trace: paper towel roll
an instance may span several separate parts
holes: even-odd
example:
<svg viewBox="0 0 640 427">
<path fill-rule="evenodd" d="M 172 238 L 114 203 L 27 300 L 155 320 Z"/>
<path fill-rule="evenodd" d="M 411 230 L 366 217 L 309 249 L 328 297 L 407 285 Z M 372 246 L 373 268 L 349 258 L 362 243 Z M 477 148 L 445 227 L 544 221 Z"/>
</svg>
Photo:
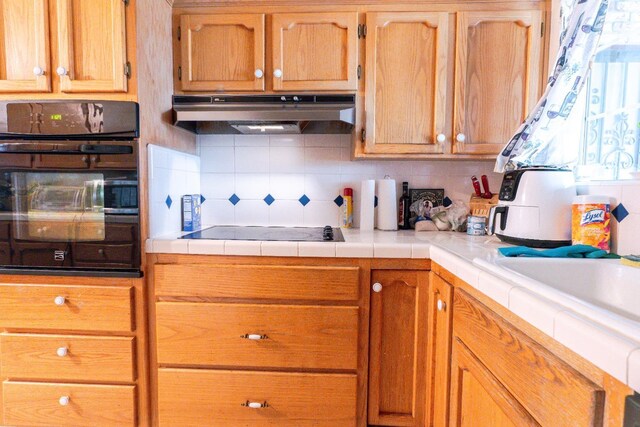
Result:
<svg viewBox="0 0 640 427">
<path fill-rule="evenodd" d="M 397 230 L 398 226 L 397 200 L 396 195 L 396 181 L 392 179 L 376 180 L 376 187 L 378 200 L 376 228 L 383 230 Z"/>
<path fill-rule="evenodd" d="M 374 208 L 375 186 L 375 180 L 363 180 L 361 185 L 360 204 L 360 230 L 368 231 L 369 230 L 373 230 L 374 226 Z"/>
</svg>

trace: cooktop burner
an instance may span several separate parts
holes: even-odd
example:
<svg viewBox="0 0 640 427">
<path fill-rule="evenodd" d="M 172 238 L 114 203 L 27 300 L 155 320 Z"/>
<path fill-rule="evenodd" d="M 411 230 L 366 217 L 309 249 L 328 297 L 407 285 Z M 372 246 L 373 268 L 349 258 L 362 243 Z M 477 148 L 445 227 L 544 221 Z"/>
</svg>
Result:
<svg viewBox="0 0 640 427">
<path fill-rule="evenodd" d="M 214 226 L 209 228 L 188 234 L 180 238 L 185 239 L 235 240 L 262 241 L 286 241 L 319 242 L 325 241 L 344 242 L 344 238 L 340 229 L 329 226 L 321 227 L 285 227 L 239 226 Z"/>
</svg>

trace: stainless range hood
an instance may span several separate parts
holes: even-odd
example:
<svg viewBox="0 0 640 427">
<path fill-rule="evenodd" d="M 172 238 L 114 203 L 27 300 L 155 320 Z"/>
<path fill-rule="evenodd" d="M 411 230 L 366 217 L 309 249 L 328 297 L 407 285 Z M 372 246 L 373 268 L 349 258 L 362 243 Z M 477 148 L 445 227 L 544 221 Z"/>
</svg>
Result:
<svg viewBox="0 0 640 427">
<path fill-rule="evenodd" d="M 344 133 L 351 133 L 355 122 L 355 95 L 210 95 L 204 96 L 174 95 L 173 100 L 174 125 L 199 134 L 292 134 L 307 133 L 311 134 Z"/>
</svg>

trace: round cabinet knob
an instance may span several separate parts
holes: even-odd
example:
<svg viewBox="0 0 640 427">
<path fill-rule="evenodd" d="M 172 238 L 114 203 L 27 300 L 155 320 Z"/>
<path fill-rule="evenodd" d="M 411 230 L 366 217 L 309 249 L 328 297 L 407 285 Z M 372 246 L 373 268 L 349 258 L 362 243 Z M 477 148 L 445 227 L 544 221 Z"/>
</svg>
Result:
<svg viewBox="0 0 640 427">
<path fill-rule="evenodd" d="M 446 141 L 446 137 L 445 134 L 439 133 L 436 138 L 437 142 L 442 144 L 443 143 Z"/>
<path fill-rule="evenodd" d="M 64 357 L 67 356 L 68 352 L 68 348 L 64 347 L 61 347 L 56 350 L 56 354 L 60 357 Z"/>
<path fill-rule="evenodd" d="M 70 402 L 70 397 L 68 396 L 63 396 L 59 398 L 59 404 L 62 406 L 67 406 Z"/>
<path fill-rule="evenodd" d="M 33 74 L 36 76 L 42 76 L 46 73 L 45 72 L 43 68 L 39 66 L 35 66 L 33 69 Z"/>
<path fill-rule="evenodd" d="M 442 311 L 446 310 L 446 303 L 440 299 L 438 299 L 437 302 L 437 309 L 438 311 Z"/>
<path fill-rule="evenodd" d="M 99 255 L 104 255 L 105 253 L 104 249 L 103 248 L 99 248 L 101 249 L 97 249 L 99 250 L 97 251 Z"/>
<path fill-rule="evenodd" d="M 466 136 L 462 133 L 460 133 L 456 135 L 456 141 L 461 143 L 465 142 L 466 138 Z"/>
<path fill-rule="evenodd" d="M 67 69 L 61 66 L 56 69 L 56 73 L 60 76 L 64 76 L 67 75 Z"/>
<path fill-rule="evenodd" d="M 372 287 L 373 291 L 377 293 L 381 292 L 382 290 L 382 284 L 378 283 L 374 283 Z"/>
<path fill-rule="evenodd" d="M 275 69 L 273 73 L 274 77 L 279 78 L 281 78 L 283 74 L 282 70 L 280 69 Z"/>
<path fill-rule="evenodd" d="M 63 306 L 65 304 L 66 300 L 66 298 L 62 296 L 56 296 L 54 300 L 55 305 L 59 306 Z"/>
<path fill-rule="evenodd" d="M 264 72 L 260 69 L 256 69 L 254 73 L 254 74 L 257 79 L 260 79 L 264 76 Z"/>
</svg>

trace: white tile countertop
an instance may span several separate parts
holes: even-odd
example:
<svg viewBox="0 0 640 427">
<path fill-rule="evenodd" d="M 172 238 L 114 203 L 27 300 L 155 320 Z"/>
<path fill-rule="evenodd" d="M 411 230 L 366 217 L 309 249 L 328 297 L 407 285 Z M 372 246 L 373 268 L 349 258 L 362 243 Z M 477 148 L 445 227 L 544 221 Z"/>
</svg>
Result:
<svg viewBox="0 0 640 427">
<path fill-rule="evenodd" d="M 431 259 L 473 287 L 479 290 L 529 323 L 635 390 L 640 392 L 640 323 L 562 292 L 530 278 L 513 272 L 495 262 L 503 257 L 496 250 L 506 245 L 499 242 L 496 238 L 484 236 L 469 236 L 463 233 L 398 231 L 394 232 L 376 231 L 362 232 L 356 229 L 342 230 L 346 242 L 282 242 L 195 240 L 179 239 L 183 232 L 147 240 L 146 253 L 210 254 L 219 255 L 326 257 L 363 258 L 398 258 Z M 640 269 L 636 269 L 638 278 L 630 286 L 640 286 Z M 613 260 L 600 260 L 596 262 L 618 262 Z"/>
</svg>

